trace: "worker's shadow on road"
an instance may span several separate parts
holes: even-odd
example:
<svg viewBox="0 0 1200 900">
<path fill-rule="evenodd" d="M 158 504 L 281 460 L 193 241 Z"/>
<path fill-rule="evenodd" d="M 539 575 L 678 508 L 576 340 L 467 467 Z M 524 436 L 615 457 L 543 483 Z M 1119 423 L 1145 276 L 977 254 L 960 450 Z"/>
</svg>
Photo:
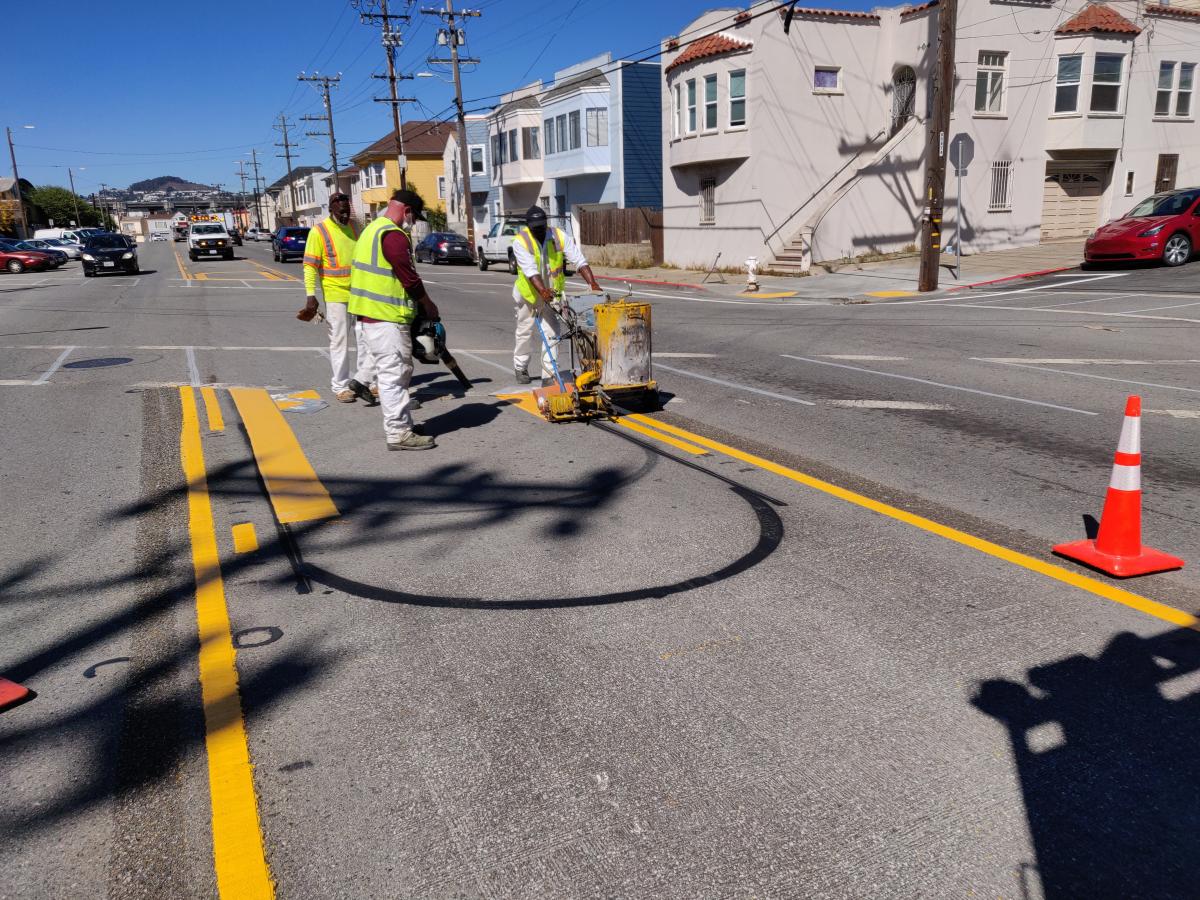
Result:
<svg viewBox="0 0 1200 900">
<path fill-rule="evenodd" d="M 973 704 L 1006 726 L 1024 799 L 1036 864 L 1018 863 L 1015 874 L 1024 896 L 1060 900 L 1115 898 L 1194 899 L 1200 895 L 1200 706 L 1200 635 L 1189 629 L 1179 629 L 1146 639 L 1130 633 L 1119 633 L 1097 657 L 1073 656 L 1028 670 L 1028 685 L 1002 679 L 983 682 Z M 1040 881 L 1041 891 L 1030 890 L 1030 882 Z"/>
<path fill-rule="evenodd" d="M 507 404 L 499 400 L 489 403 L 475 402 L 458 405 L 447 411 L 426 419 L 421 423 L 426 433 L 436 438 L 464 429 L 478 428 L 489 424 L 499 416 L 500 412 Z"/>
</svg>

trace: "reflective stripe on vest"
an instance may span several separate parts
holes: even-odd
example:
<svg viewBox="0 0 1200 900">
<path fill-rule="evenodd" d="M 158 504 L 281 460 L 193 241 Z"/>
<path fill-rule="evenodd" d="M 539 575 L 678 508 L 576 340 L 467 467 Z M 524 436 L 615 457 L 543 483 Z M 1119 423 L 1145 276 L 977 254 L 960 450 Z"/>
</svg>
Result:
<svg viewBox="0 0 1200 900">
<path fill-rule="evenodd" d="M 566 283 L 564 260 L 565 235 L 560 229 L 556 228 L 549 230 L 555 239 L 550 242 L 549 269 L 547 270 L 540 247 L 527 227 L 523 228 L 518 234 L 516 239 L 521 241 L 533 256 L 545 284 L 556 294 L 562 292 Z M 516 288 L 524 300 L 531 304 L 536 304 L 538 295 L 529 278 L 520 269 L 516 282 Z"/>
<path fill-rule="evenodd" d="M 314 263 L 321 269 L 321 273 L 324 278 L 349 279 L 351 272 L 351 267 L 348 260 L 343 260 L 339 255 L 337 249 L 337 241 L 327 225 L 328 219 L 315 226 L 324 248 L 324 261 L 318 260 Z M 348 247 L 350 251 L 349 255 L 353 256 L 353 249 Z M 305 263 L 309 260 L 309 256 L 305 256 Z"/>
<path fill-rule="evenodd" d="M 408 237 L 411 246 L 411 236 L 408 231 L 397 226 L 383 215 L 374 220 L 364 229 L 355 246 L 351 266 L 348 312 L 383 321 L 407 324 L 415 319 L 415 308 L 402 283 L 395 276 L 382 253 L 382 242 L 387 232 L 400 231 Z"/>
</svg>

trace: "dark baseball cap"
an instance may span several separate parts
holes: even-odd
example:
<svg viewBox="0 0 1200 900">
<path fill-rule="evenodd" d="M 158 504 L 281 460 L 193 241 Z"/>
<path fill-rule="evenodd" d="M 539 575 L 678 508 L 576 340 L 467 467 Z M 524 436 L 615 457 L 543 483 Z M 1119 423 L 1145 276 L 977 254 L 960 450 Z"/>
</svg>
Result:
<svg viewBox="0 0 1200 900">
<path fill-rule="evenodd" d="M 424 212 L 424 208 L 425 204 L 420 195 L 413 191 L 404 189 L 395 191 L 392 195 L 390 199 L 396 202 L 402 203 L 413 211 L 414 218 L 421 221 L 427 221 Z"/>
<path fill-rule="evenodd" d="M 540 206 L 534 205 L 527 210 L 526 217 L 526 222 L 530 227 L 534 227 L 547 224 L 547 216 L 544 210 Z"/>
<path fill-rule="evenodd" d="M 341 201 L 350 202 L 350 196 L 341 192 L 332 194 L 329 198 L 329 202 Z"/>
</svg>

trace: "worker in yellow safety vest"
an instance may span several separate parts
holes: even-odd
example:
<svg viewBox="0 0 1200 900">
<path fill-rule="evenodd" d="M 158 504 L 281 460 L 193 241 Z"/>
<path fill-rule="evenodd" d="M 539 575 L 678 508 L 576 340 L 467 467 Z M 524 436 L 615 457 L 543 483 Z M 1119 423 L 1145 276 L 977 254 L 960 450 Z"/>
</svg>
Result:
<svg viewBox="0 0 1200 900">
<path fill-rule="evenodd" d="M 536 204 L 526 212 L 526 224 L 513 240 L 512 248 L 518 271 L 513 293 L 516 324 L 514 356 L 514 373 L 518 384 L 527 384 L 531 380 L 528 370 L 532 344 L 536 341 L 541 347 L 541 375 L 543 387 L 556 382 L 557 360 L 554 346 L 561 333 L 561 319 L 552 304 L 562 297 L 566 282 L 565 261 L 569 261 L 577 273 L 586 280 L 592 290 L 599 292 L 600 288 L 586 260 L 570 235 L 560 228 L 548 228 L 546 212 Z M 535 340 L 534 331 L 541 332 Z"/>
<path fill-rule="evenodd" d="M 357 237 L 355 228 L 351 221 L 350 197 L 343 193 L 335 193 L 329 199 L 330 216 L 309 230 L 304 253 L 303 266 L 308 318 L 319 309 L 316 287 L 319 282 L 326 309 L 325 317 L 329 336 L 329 356 L 332 370 L 331 389 L 337 400 L 347 404 L 355 402 L 356 396 L 349 386 L 351 374 L 350 356 L 351 334 L 355 336 L 357 352 L 357 369 L 354 379 L 369 385 L 375 383 L 374 370 L 359 329 L 347 309 L 350 293 L 351 262 Z M 372 406 L 374 396 L 378 391 L 372 391 Z"/>
<path fill-rule="evenodd" d="M 398 189 L 380 215 L 365 227 L 355 247 L 351 265 L 349 312 L 357 317 L 362 325 L 364 339 L 378 375 L 379 398 L 382 408 L 388 450 L 424 450 L 436 446 L 433 438 L 424 434 L 413 421 L 412 410 L 420 405 L 410 394 L 409 385 L 413 372 L 411 327 L 419 304 L 426 318 L 437 319 L 440 311 L 428 295 L 414 265 L 411 229 L 415 221 L 424 219 L 424 202 L 417 193 Z M 357 380 L 352 380 L 349 387 L 362 398 L 367 389 Z"/>
</svg>

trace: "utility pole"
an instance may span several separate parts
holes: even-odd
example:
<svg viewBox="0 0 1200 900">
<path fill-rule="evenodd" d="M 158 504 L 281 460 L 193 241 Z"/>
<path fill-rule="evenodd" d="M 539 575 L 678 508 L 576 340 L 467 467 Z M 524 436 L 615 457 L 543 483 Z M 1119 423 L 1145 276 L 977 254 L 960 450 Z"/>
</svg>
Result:
<svg viewBox="0 0 1200 900">
<path fill-rule="evenodd" d="M 352 0 L 352 5 L 360 12 L 360 22 L 373 24 L 378 23 L 381 27 L 381 43 L 385 50 L 387 75 L 372 75 L 373 78 L 386 79 L 389 83 L 389 98 L 373 98 L 375 102 L 385 102 L 391 104 L 394 133 L 401 188 L 407 190 L 406 163 L 399 105 L 405 102 L 415 102 L 415 98 L 399 98 L 397 92 L 397 80 L 412 79 L 412 75 L 397 75 L 395 69 L 395 50 L 403 45 L 401 32 L 392 28 L 392 20 L 408 23 L 411 17 L 405 14 L 389 14 L 388 0 L 379 0 L 379 13 L 368 12 L 375 7 L 373 0 Z"/>
<path fill-rule="evenodd" d="M 14 184 L 20 215 L 22 227 L 22 231 L 21 238 L 26 239 L 30 238 L 28 223 L 24 205 L 15 155 L 14 145 L 10 128 L 6 127 L 6 130 L 12 165 Z"/>
<path fill-rule="evenodd" d="M 445 10 L 421 9 L 422 14 L 439 16 L 447 26 L 438 32 L 438 44 L 450 46 L 450 63 L 452 67 L 455 91 L 455 99 L 462 185 L 468 243 L 473 256 L 476 248 L 474 232 L 474 210 L 470 185 L 469 149 L 467 144 L 466 127 L 461 84 L 460 63 L 477 64 L 480 60 L 473 58 L 459 58 L 458 47 L 465 42 L 465 32 L 457 23 L 458 19 L 481 16 L 481 12 L 477 10 L 463 10 L 456 12 L 453 7 L 453 0 L 445 0 Z M 447 62 L 441 59 L 429 58 L 428 63 L 437 64 Z"/>
<path fill-rule="evenodd" d="M 321 132 L 305 132 L 309 136 L 329 136 L 330 151 L 335 190 L 338 184 L 337 174 L 338 168 L 335 137 L 330 96 L 331 87 L 340 83 L 341 74 L 334 76 L 322 76 L 318 73 L 308 77 L 303 72 L 298 76 L 298 80 L 319 84 L 322 93 L 325 112 L 325 116 L 303 116 L 302 121 L 324 121 L 327 125 L 327 131 Z"/>
<path fill-rule="evenodd" d="M 257 222 L 255 227 L 262 228 L 262 213 L 260 205 L 259 182 L 259 170 L 256 153 L 256 149 L 252 147 L 252 167 L 254 171 L 254 192 L 253 192 Z"/>
<path fill-rule="evenodd" d="M 247 214 L 245 194 L 245 184 L 246 174 L 244 170 L 244 161 L 238 161 L 239 169 L 235 174 L 240 178 L 241 187 L 240 192 L 240 203 L 242 212 Z M 245 222 L 242 222 L 243 229 L 247 227 Z"/>
<path fill-rule="evenodd" d="M 290 152 L 291 146 L 288 131 L 289 125 L 284 114 L 282 112 L 279 117 L 280 122 L 279 126 L 273 126 L 282 131 L 283 142 L 274 144 L 284 149 L 284 154 L 276 154 L 276 157 L 286 158 L 289 192 L 293 213 L 297 206 L 294 185 L 292 179 L 292 168 Z"/>
<path fill-rule="evenodd" d="M 68 166 L 69 179 L 71 187 L 71 191 L 76 215 L 75 225 L 78 227 L 82 226 L 82 223 L 78 205 L 78 197 L 76 194 L 73 179 L 73 174 L 72 169 Z"/>
<path fill-rule="evenodd" d="M 943 219 L 948 132 L 955 91 L 955 66 L 954 61 L 957 9 L 957 0 L 942 0 L 938 8 L 939 29 L 933 99 L 928 132 L 926 155 L 926 208 L 923 222 L 919 278 L 919 290 L 924 293 L 938 288 L 939 268 L 942 245 L 941 236 Z"/>
</svg>

